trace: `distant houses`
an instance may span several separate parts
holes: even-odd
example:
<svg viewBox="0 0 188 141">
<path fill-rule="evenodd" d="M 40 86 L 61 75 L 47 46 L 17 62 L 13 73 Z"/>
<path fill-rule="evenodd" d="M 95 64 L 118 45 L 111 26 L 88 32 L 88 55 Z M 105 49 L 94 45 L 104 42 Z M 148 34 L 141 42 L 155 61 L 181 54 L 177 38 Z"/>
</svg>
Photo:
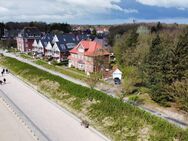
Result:
<svg viewBox="0 0 188 141">
<path fill-rule="evenodd" d="M 104 70 L 109 68 L 109 59 L 110 53 L 105 50 L 101 44 L 95 41 L 81 41 L 78 45 L 71 50 L 70 51 L 70 56 L 68 57 L 69 61 L 69 67 L 74 67 L 80 70 L 82 70 L 86 72 L 87 73 L 92 73 L 92 72 Z"/>
<path fill-rule="evenodd" d="M 47 58 L 52 58 L 56 60 L 61 61 L 67 60 L 67 58 L 69 55 L 70 54 L 69 51 L 75 47 L 81 40 L 86 40 L 90 37 L 86 35 L 82 35 L 66 34 L 54 35 L 48 34 L 44 35 L 44 36 L 34 40 L 32 45 L 32 49 L 33 55 L 42 56 L 46 57 Z"/>
<path fill-rule="evenodd" d="M 35 39 L 39 39 L 41 35 L 41 33 L 37 28 L 33 27 L 27 27 L 25 28 L 19 33 L 17 39 L 16 37 L 17 43 L 17 49 L 22 52 L 27 52 L 32 51 L 33 47 L 33 43 Z"/>
<path fill-rule="evenodd" d="M 47 34 L 42 34 L 35 28 L 25 28 L 18 34 L 17 41 L 17 47 L 19 51 L 24 52 L 29 52 L 33 54 L 34 56 L 42 58 L 51 59 L 55 60 L 59 62 L 64 61 L 68 61 L 69 65 L 69 67 L 74 67 L 87 73 L 92 73 L 92 72 L 105 70 L 109 68 L 110 54 L 104 47 L 106 47 L 105 42 L 103 39 L 98 39 L 94 38 L 94 40 L 91 35 L 87 34 L 75 34 L 71 33 L 61 34 L 54 35 L 49 33 Z"/>
</svg>

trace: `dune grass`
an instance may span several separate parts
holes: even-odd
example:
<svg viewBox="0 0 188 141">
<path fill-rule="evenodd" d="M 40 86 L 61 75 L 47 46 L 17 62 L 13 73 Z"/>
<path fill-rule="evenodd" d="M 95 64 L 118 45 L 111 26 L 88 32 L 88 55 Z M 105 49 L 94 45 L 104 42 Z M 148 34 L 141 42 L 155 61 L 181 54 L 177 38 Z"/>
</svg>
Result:
<svg viewBox="0 0 188 141">
<path fill-rule="evenodd" d="M 78 85 L 54 75 L 12 58 L 6 57 L 0 57 L 0 64 L 8 68 L 15 74 L 26 80 L 32 84 L 37 86 L 40 91 L 51 99 L 55 100 L 57 102 L 80 117 L 88 120 L 91 125 L 96 128 L 110 138 L 115 141 L 140 141 L 144 140 L 159 141 L 188 141 L 188 130 L 184 130 L 173 125 L 164 120 L 154 116 L 146 112 L 128 104 L 121 101 L 113 98 L 99 91 L 91 89 Z"/>
</svg>

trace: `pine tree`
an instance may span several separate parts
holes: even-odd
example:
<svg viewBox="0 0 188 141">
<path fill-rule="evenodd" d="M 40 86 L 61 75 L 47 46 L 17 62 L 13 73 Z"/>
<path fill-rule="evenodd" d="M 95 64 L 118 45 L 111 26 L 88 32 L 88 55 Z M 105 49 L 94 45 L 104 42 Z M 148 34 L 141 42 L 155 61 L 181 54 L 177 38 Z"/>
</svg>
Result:
<svg viewBox="0 0 188 141">
<path fill-rule="evenodd" d="M 146 66 L 145 70 L 147 74 L 148 78 L 148 80 L 149 84 L 154 85 L 160 82 L 161 80 L 161 55 L 162 53 L 161 40 L 158 34 L 154 40 L 153 38 L 152 44 L 150 48 L 149 54 L 146 58 Z"/>
<path fill-rule="evenodd" d="M 184 32 L 179 38 L 179 41 L 176 47 L 173 51 L 173 58 L 172 63 L 173 69 L 174 81 L 177 80 L 181 81 L 181 80 L 185 78 L 186 72 L 188 69 L 188 31 Z"/>
</svg>

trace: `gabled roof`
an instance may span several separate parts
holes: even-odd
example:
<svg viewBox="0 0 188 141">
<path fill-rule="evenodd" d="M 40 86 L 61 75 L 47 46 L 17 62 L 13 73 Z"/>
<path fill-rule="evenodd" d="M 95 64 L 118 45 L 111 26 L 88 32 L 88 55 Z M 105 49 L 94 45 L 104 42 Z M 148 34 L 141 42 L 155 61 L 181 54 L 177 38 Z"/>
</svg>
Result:
<svg viewBox="0 0 188 141">
<path fill-rule="evenodd" d="M 37 48 L 38 47 L 39 48 L 43 48 L 44 47 L 40 39 L 38 42 Z"/>
<path fill-rule="evenodd" d="M 45 48 L 47 49 L 45 50 L 52 50 L 53 49 L 51 44 L 52 43 L 48 42 Z"/>
<path fill-rule="evenodd" d="M 57 36 L 58 35 L 55 35 L 52 40 L 53 45 L 54 44 L 58 42 L 59 42 L 59 40 Z"/>
<path fill-rule="evenodd" d="M 35 39 L 32 45 L 33 47 L 37 47 L 38 45 L 37 40 Z"/>
<path fill-rule="evenodd" d="M 105 50 L 102 46 L 102 45 L 94 41 L 81 41 L 77 46 L 70 51 L 70 53 L 77 54 L 79 53 L 78 50 L 79 47 L 83 47 L 84 49 L 84 55 L 87 56 L 96 56 L 105 55 L 109 55 L 110 53 Z"/>
<path fill-rule="evenodd" d="M 53 46 L 53 51 L 56 51 L 54 52 L 59 51 L 61 50 L 59 48 L 56 42 Z"/>
</svg>

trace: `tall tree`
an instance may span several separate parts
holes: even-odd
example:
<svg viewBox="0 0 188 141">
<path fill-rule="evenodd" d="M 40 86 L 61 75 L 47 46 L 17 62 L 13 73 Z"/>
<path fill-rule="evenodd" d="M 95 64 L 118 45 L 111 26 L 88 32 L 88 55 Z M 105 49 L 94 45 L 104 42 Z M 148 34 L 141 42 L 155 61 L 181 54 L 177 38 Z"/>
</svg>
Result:
<svg viewBox="0 0 188 141">
<path fill-rule="evenodd" d="M 116 58 L 118 64 L 122 64 L 126 66 L 131 65 L 129 64 L 134 64 L 132 57 L 133 53 L 134 55 L 134 50 L 136 49 L 137 41 L 138 43 L 138 38 L 139 34 L 136 33 L 136 30 L 132 30 L 127 33 L 125 33 L 122 37 L 117 39 L 115 44 L 114 47 L 114 51 Z"/>
<path fill-rule="evenodd" d="M 146 58 L 146 71 L 148 78 L 148 82 L 152 85 L 154 85 L 160 82 L 161 82 L 161 59 L 162 61 L 161 57 L 162 51 L 161 40 L 158 34 L 154 40 L 153 38 L 152 44 L 150 48 L 148 56 Z"/>
<path fill-rule="evenodd" d="M 0 38 L 3 36 L 4 32 L 4 27 L 5 27 L 4 23 L 0 23 Z"/>
</svg>

